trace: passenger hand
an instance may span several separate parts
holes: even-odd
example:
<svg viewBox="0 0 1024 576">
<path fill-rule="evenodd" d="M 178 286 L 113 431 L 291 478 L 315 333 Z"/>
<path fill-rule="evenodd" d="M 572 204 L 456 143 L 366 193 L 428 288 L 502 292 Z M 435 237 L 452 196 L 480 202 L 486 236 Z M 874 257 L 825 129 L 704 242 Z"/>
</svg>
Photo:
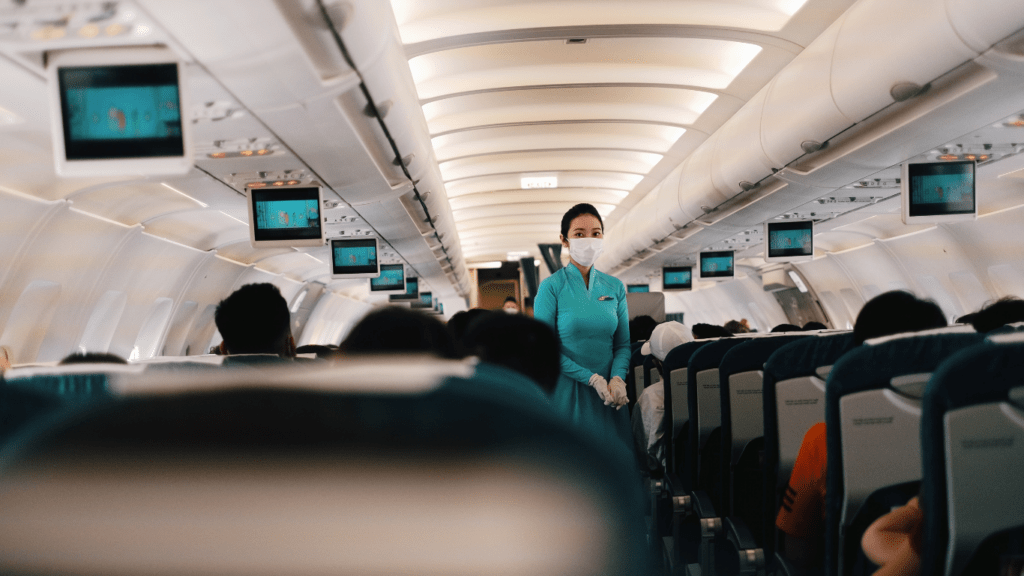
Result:
<svg viewBox="0 0 1024 576">
<path fill-rule="evenodd" d="M 616 409 L 617 410 L 629 403 L 625 383 L 620 377 L 616 376 L 611 379 L 608 386 Z"/>
<path fill-rule="evenodd" d="M 613 400 L 611 394 L 608 389 L 608 384 L 605 378 L 597 374 L 593 374 L 590 379 L 589 384 L 592 388 L 593 387 L 605 405 L 610 405 Z"/>
</svg>

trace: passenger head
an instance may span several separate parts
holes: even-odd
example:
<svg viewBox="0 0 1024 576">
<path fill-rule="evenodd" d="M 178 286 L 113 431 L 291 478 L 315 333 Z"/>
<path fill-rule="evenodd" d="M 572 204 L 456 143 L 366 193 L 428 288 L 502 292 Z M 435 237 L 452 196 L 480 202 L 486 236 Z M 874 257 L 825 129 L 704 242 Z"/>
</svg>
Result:
<svg viewBox="0 0 1024 576">
<path fill-rule="evenodd" d="M 979 332 L 986 333 L 1011 323 L 1024 322 L 1024 301 L 1014 296 L 1007 296 L 979 310 L 970 321 L 971 325 Z"/>
<path fill-rule="evenodd" d="M 819 330 L 823 330 L 828 329 L 826 325 L 820 322 L 812 321 L 807 323 L 803 326 L 802 330 L 806 331 Z"/>
<path fill-rule="evenodd" d="M 943 327 L 947 325 L 943 312 L 935 303 L 920 299 L 908 292 L 900 290 L 887 292 L 875 297 L 864 305 L 857 317 L 854 329 L 854 340 L 858 345 L 869 339 L 906 332 L 913 332 Z"/>
<path fill-rule="evenodd" d="M 519 312 L 519 307 L 515 297 L 510 296 L 505 299 L 502 308 L 505 312 L 510 314 L 514 314 Z"/>
<path fill-rule="evenodd" d="M 371 312 L 358 322 L 340 346 L 339 351 L 344 354 L 381 354 L 404 353 L 428 354 L 447 359 L 456 359 L 460 357 L 454 340 L 451 334 L 441 322 L 419 311 L 397 306 L 386 306 Z"/>
<path fill-rule="evenodd" d="M 671 321 L 659 324 L 653 331 L 650 339 L 641 349 L 641 353 L 645 355 L 652 355 L 659 360 L 663 362 L 668 353 L 677 346 L 693 341 L 693 336 L 690 329 L 679 322 Z"/>
<path fill-rule="evenodd" d="M 458 346 L 460 346 L 468 326 L 477 318 L 489 312 L 479 308 L 474 308 L 468 310 L 462 311 L 455 314 L 447 321 L 447 328 Z"/>
<path fill-rule="evenodd" d="M 629 329 L 632 342 L 646 341 L 650 339 L 652 334 L 658 323 L 651 317 L 647 315 L 642 315 L 635 318 L 629 322 Z"/>
<path fill-rule="evenodd" d="M 127 364 L 126 360 L 114 354 L 110 353 L 82 352 L 76 352 L 62 359 L 58 365 L 93 364 Z"/>
<path fill-rule="evenodd" d="M 744 333 L 749 333 L 750 329 L 739 321 L 731 320 L 724 325 L 724 328 L 733 334 Z"/>
<path fill-rule="evenodd" d="M 277 287 L 268 283 L 246 284 L 220 302 L 215 311 L 215 323 L 223 339 L 223 353 L 228 354 L 275 354 L 285 357 L 294 357 L 295 346 L 290 327 L 290 315 L 287 304 Z"/>
<path fill-rule="evenodd" d="M 525 375 L 537 383 L 548 394 L 553 393 L 561 371 L 561 347 L 559 337 L 548 325 L 523 315 L 493 314 L 479 316 L 469 324 L 463 339 L 467 351 L 478 356 L 482 361 L 500 365 Z"/>
<path fill-rule="evenodd" d="M 784 323 L 776 326 L 772 328 L 771 333 L 797 332 L 802 331 L 800 327 L 792 324 Z"/>
<path fill-rule="evenodd" d="M 733 334 L 721 326 L 714 325 L 703 323 L 699 323 L 694 325 L 691 329 L 694 339 L 700 340 L 703 339 L 714 338 L 731 337 Z"/>
</svg>

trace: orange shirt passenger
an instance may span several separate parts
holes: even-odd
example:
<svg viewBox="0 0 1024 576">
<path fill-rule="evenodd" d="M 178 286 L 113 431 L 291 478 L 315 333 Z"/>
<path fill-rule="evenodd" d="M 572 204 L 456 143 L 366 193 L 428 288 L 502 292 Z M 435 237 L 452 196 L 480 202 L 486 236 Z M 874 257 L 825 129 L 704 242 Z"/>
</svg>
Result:
<svg viewBox="0 0 1024 576">
<path fill-rule="evenodd" d="M 824 547 L 826 478 L 827 469 L 826 424 L 821 422 L 814 425 L 806 434 L 801 444 L 775 525 L 786 534 L 783 551 L 787 559 L 802 568 L 810 567 L 821 564 Z"/>
</svg>

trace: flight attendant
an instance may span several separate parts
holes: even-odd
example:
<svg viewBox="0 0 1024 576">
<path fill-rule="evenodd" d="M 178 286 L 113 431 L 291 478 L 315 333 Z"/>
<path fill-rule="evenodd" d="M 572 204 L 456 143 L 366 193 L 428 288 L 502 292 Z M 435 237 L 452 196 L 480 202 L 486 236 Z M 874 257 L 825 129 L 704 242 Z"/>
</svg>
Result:
<svg viewBox="0 0 1024 576">
<path fill-rule="evenodd" d="M 536 318 L 552 326 L 562 341 L 561 374 L 553 396 L 557 408 L 565 413 L 575 422 L 604 436 L 618 437 L 631 448 L 632 434 L 627 410 L 620 410 L 628 402 L 624 381 L 628 368 L 630 353 L 630 342 L 625 287 L 621 281 L 595 269 L 593 265 L 602 250 L 603 222 L 597 210 L 590 204 L 574 205 L 562 218 L 560 239 L 570 256 L 570 264 L 557 271 L 541 283 L 535 301 L 534 314 Z"/>
</svg>

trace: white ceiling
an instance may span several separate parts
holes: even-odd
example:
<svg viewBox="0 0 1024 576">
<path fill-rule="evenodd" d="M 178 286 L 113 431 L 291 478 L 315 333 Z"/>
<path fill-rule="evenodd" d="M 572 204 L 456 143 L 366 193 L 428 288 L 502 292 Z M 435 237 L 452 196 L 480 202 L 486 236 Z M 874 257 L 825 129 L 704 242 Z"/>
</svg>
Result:
<svg viewBox="0 0 1024 576">
<path fill-rule="evenodd" d="M 392 5 L 467 261 L 503 260 L 508 252 L 537 252 L 537 243 L 556 242 L 561 215 L 575 203 L 590 202 L 612 223 L 653 188 L 853 2 L 825 0 L 392 0 Z M 522 190 L 521 177 L 556 176 L 558 188 Z"/>
</svg>

